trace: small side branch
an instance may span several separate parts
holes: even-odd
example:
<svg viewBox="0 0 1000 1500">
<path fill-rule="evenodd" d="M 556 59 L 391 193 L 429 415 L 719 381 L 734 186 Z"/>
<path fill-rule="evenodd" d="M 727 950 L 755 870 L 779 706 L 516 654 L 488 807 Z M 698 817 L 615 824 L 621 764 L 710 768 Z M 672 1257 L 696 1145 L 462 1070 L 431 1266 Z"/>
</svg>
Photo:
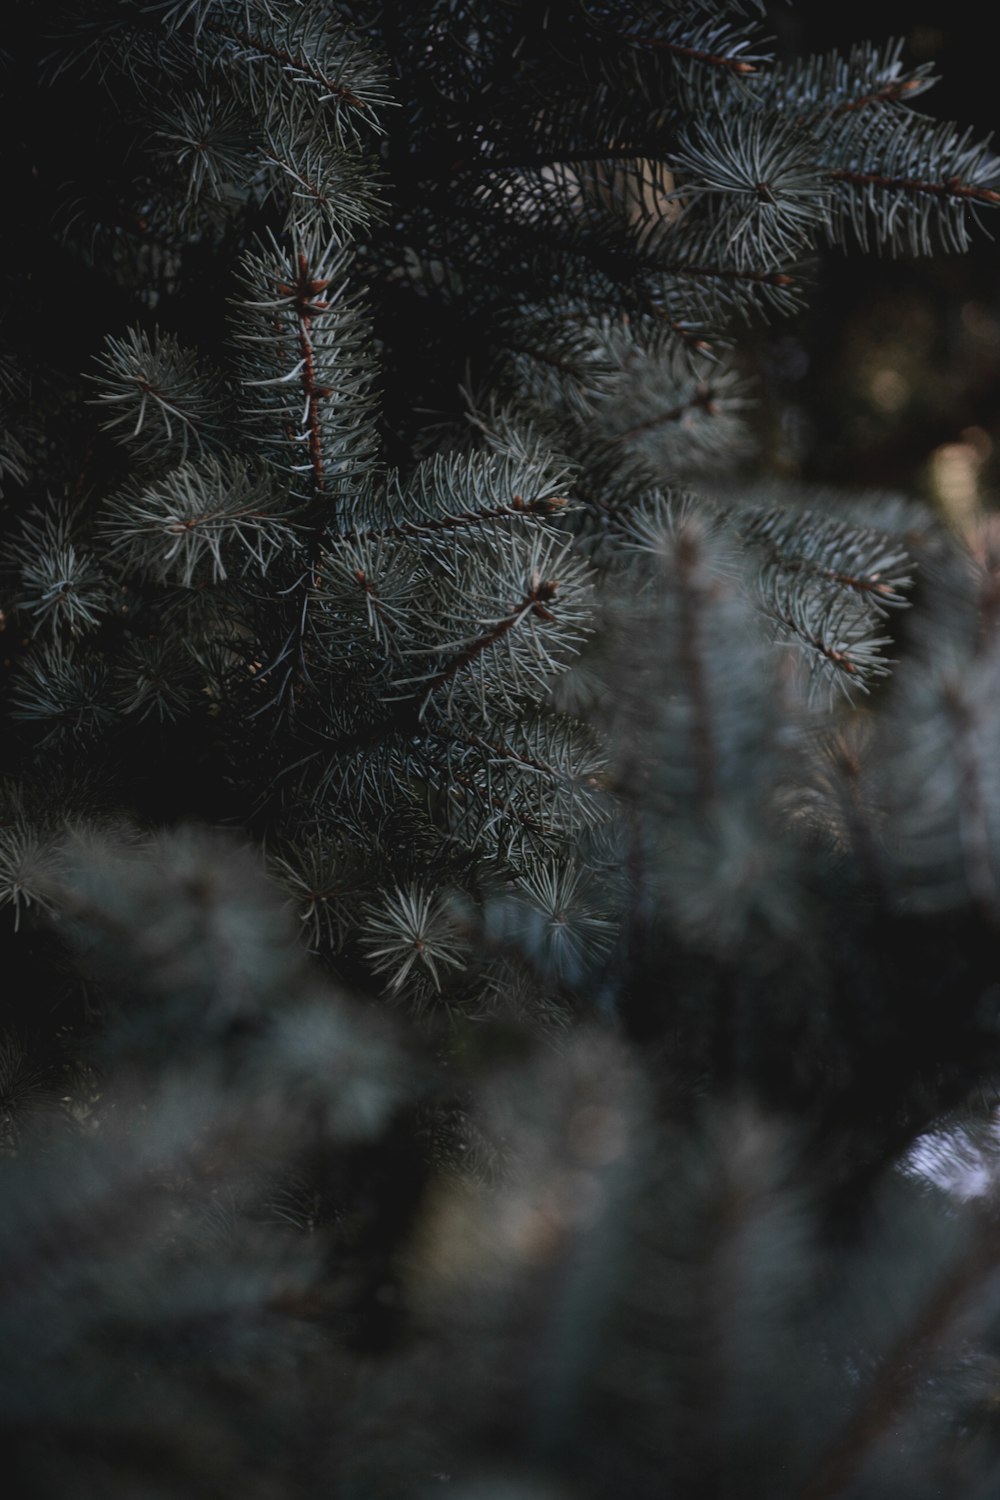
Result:
<svg viewBox="0 0 1000 1500">
<path fill-rule="evenodd" d="M 852 677 L 859 677 L 859 668 L 847 652 L 831 645 L 815 632 L 811 632 L 803 628 L 802 624 L 790 615 L 782 614 L 778 618 L 800 639 L 815 650 L 837 669 Z"/>
<path fill-rule="evenodd" d="M 705 266 L 692 263 L 676 263 L 656 266 L 661 273 L 673 276 L 723 280 L 742 281 L 784 288 L 795 284 L 795 277 L 784 272 L 772 272 L 716 266 Z"/>
<path fill-rule="evenodd" d="M 719 412 L 716 392 L 710 386 L 699 386 L 694 396 L 690 399 L 656 415 L 646 419 L 614 437 L 613 442 L 620 443 L 628 441 L 665 424 L 682 420 L 688 413 L 701 409 L 714 418 Z"/>
<path fill-rule="evenodd" d="M 294 298 L 294 309 L 298 324 L 299 372 L 305 407 L 304 425 L 306 430 L 313 488 L 318 496 L 324 491 L 324 469 L 319 404 L 332 393 L 317 383 L 311 329 L 314 316 L 327 310 L 329 304 L 320 296 L 330 285 L 329 279 L 318 279 L 312 276 L 305 253 L 299 251 L 297 263 L 298 273 L 294 285 L 279 282 L 278 291 L 282 296 Z"/>
<path fill-rule="evenodd" d="M 890 103 L 897 102 L 913 91 L 926 88 L 926 81 L 923 77 L 889 81 L 881 88 L 851 100 L 843 101 L 831 111 L 828 117 L 833 118 L 861 110 L 880 103 Z"/>
<path fill-rule="evenodd" d="M 425 690 L 424 703 L 428 703 L 436 691 L 448 683 L 486 651 L 495 646 L 527 617 L 533 616 L 549 623 L 555 624 L 555 617 L 547 607 L 557 596 L 559 587 L 558 580 L 544 580 L 539 578 L 511 611 L 468 645 L 431 679 Z"/>
<path fill-rule="evenodd" d="M 279 63 L 285 68 L 290 68 L 322 87 L 328 96 L 335 98 L 356 109 L 368 111 L 370 107 L 345 85 L 325 76 L 322 71 L 302 55 L 291 52 L 245 30 L 211 21 L 206 21 L 205 29 L 248 48 L 252 51 L 266 56 Z"/>
<path fill-rule="evenodd" d="M 896 177 L 844 168 L 834 168 L 827 173 L 829 180 L 862 187 L 872 187 L 893 191 L 946 198 L 972 200 L 995 205 L 1000 204 L 1000 192 L 984 187 L 964 183 L 956 176 L 939 181 L 901 176 Z"/>
<path fill-rule="evenodd" d="M 380 526 L 366 527 L 338 533 L 336 539 L 344 543 L 355 543 L 385 539 L 419 538 L 434 533 L 444 533 L 488 523 L 493 520 L 522 519 L 527 516 L 546 516 L 557 512 L 568 503 L 564 497 L 546 496 L 526 500 L 519 496 L 514 496 L 511 501 L 482 509 L 465 511 L 415 522 L 402 522 Z"/>
<path fill-rule="evenodd" d="M 669 39 L 636 36 L 625 33 L 615 33 L 616 39 L 636 47 L 667 52 L 672 55 L 743 76 L 751 75 L 758 72 L 757 66 L 736 56 L 717 53 Z"/>
</svg>

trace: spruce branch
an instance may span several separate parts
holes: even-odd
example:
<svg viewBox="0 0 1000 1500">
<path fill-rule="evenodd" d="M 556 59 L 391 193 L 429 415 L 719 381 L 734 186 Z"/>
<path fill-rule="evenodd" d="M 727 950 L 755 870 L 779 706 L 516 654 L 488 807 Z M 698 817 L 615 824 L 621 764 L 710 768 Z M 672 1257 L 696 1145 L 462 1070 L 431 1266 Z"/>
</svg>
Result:
<svg viewBox="0 0 1000 1500">
<path fill-rule="evenodd" d="M 99 359 L 100 373 L 91 377 L 101 387 L 94 401 L 108 411 L 102 426 L 131 451 L 137 462 L 166 464 L 187 458 L 191 449 L 198 452 L 218 435 L 221 417 L 219 400 L 214 385 L 193 353 L 183 348 L 173 336 L 155 329 L 152 336 L 134 325 L 120 338 L 108 337 L 104 354 Z"/>
<path fill-rule="evenodd" d="M 738 114 L 686 132 L 671 159 L 679 183 L 674 195 L 692 218 L 710 213 L 714 242 L 724 246 L 738 270 L 779 274 L 811 246 L 830 214 L 831 189 L 817 176 L 812 142 L 778 116 L 759 113 L 749 117 Z"/>
<path fill-rule="evenodd" d="M 27 483 L 30 465 L 27 441 L 29 426 L 25 418 L 25 410 L 29 396 L 29 384 L 17 361 L 7 351 L 0 351 L 0 500 L 4 496 L 6 482 L 11 481 L 18 486 Z"/>
<path fill-rule="evenodd" d="M 203 688 L 203 679 L 192 651 L 184 641 L 154 636 L 148 639 L 132 638 L 123 649 L 114 673 L 115 684 L 120 696 L 122 714 L 134 716 L 139 722 L 154 719 L 161 724 L 175 722 L 190 712 Z"/>
<path fill-rule="evenodd" d="M 767 615 L 775 621 L 780 639 L 804 652 L 809 667 L 812 693 L 823 693 L 838 688 L 850 702 L 855 691 L 868 692 L 875 679 L 889 675 L 893 663 L 882 656 L 882 648 L 891 644 L 891 636 L 873 636 L 870 613 L 835 590 L 807 594 L 776 575 L 765 590 L 764 604 Z"/>
<path fill-rule="evenodd" d="M 806 575 L 842 588 L 864 599 L 875 614 L 884 614 L 888 609 L 906 607 L 908 603 L 902 591 L 912 586 L 912 563 L 905 548 L 894 538 L 877 531 L 819 517 L 814 512 L 756 511 L 747 509 L 734 518 L 742 536 L 765 556 L 767 570 L 800 577 Z"/>
<path fill-rule="evenodd" d="M 47 510 L 32 510 L 22 523 L 21 534 L 11 547 L 11 559 L 17 567 L 19 578 L 14 603 L 34 620 L 34 634 L 45 630 L 57 636 L 64 632 L 72 638 L 95 629 L 108 614 L 111 607 L 111 592 L 104 574 L 90 551 L 75 539 L 72 522 L 64 511 L 51 507 Z"/>
<path fill-rule="evenodd" d="M 803 648 L 815 696 L 840 688 L 850 699 L 854 690 L 867 691 L 876 678 L 888 675 L 891 663 L 880 656 L 881 647 L 890 643 L 889 638 L 877 633 L 888 611 L 908 605 L 903 590 L 910 588 L 912 564 L 905 548 L 897 539 L 875 530 L 827 520 L 807 511 L 758 511 L 751 508 L 734 513 L 733 521 L 742 536 L 761 557 L 762 566 L 752 585 L 767 616 L 773 621 L 778 638 Z"/>
<path fill-rule="evenodd" d="M 772 311 L 786 316 L 803 303 L 803 277 L 799 267 L 773 271 L 745 269 L 733 264 L 700 262 L 693 257 L 700 253 L 726 251 L 727 247 L 708 244 L 709 235 L 695 232 L 690 248 L 693 259 L 685 260 L 671 257 L 649 274 L 650 296 L 662 303 L 666 312 L 675 318 L 687 319 L 702 327 L 713 327 L 723 315 L 737 316 L 746 322 L 756 315 Z M 684 252 L 684 244 L 676 243 L 670 247 L 674 253 Z M 694 224 L 681 226 L 681 235 L 688 228 L 695 229 Z"/>
<path fill-rule="evenodd" d="M 12 718 L 36 727 L 41 745 L 66 745 L 80 747 L 99 738 L 117 719 L 117 711 L 112 701 L 107 663 L 98 656 L 87 656 L 72 646 L 64 645 L 58 640 L 37 650 L 22 663 L 11 691 Z"/>
<path fill-rule="evenodd" d="M 780 835 L 777 816 L 779 793 L 796 733 L 790 702 L 779 686 L 778 664 L 746 579 L 744 561 L 723 516 L 686 497 L 652 494 L 626 533 L 642 567 L 623 575 L 634 603 L 613 616 L 614 648 L 609 665 L 613 786 L 641 809 L 642 845 L 632 859 L 643 866 L 642 886 L 669 916 L 675 935 L 699 951 L 736 952 L 750 931 L 788 934 L 801 919 L 794 853 Z"/>
<path fill-rule="evenodd" d="M 966 1245 L 928 1290 L 922 1305 L 862 1386 L 860 1396 L 839 1435 L 822 1456 L 802 1491 L 803 1500 L 835 1500 L 875 1455 L 935 1364 L 939 1363 L 949 1341 L 956 1338 L 963 1313 L 967 1313 L 972 1296 L 996 1275 L 998 1246 L 995 1228 L 976 1215 L 971 1225 L 966 1225 Z"/>
<path fill-rule="evenodd" d="M 957 1393 L 937 1360 L 959 1308 L 898 1294 L 928 1264 L 929 1229 L 958 1221 L 925 1191 L 897 1250 L 877 1244 L 881 1169 L 962 1108 L 997 1067 L 995 933 L 1000 875 L 996 561 L 991 543 L 936 588 L 932 558 L 946 549 L 923 513 L 898 502 L 750 486 L 698 497 L 698 478 L 741 463 L 754 442 L 738 325 L 801 306 L 815 247 L 858 226 L 888 250 L 957 243 L 997 195 L 988 151 L 909 108 L 931 79 L 892 46 L 775 69 L 758 34 L 762 6 L 733 0 L 585 0 L 568 8 L 475 0 L 97 0 L 72 33 L 81 67 L 63 82 L 69 119 L 99 100 L 97 164 L 64 133 L 29 154 L 46 200 L 54 162 L 76 174 L 73 280 L 197 333 L 198 352 L 146 322 L 105 344 L 95 411 L 122 451 L 81 464 L 65 380 L 47 433 L 22 420 L 45 349 L 34 342 L 0 386 L 13 487 L 30 481 L 3 580 L 13 717 L 4 756 L 45 790 L 0 816 L 4 956 L 27 957 L 23 1004 L 55 1050 L 97 1047 L 107 1065 L 106 1095 L 80 1101 L 87 1151 L 1 1175 L 0 1266 L 18 1295 L 0 1306 L 16 1469 L 37 1492 L 276 1496 L 289 1488 L 406 1495 L 447 1474 L 460 1489 L 565 1489 L 591 1498 L 880 1488 L 989 1493 L 995 1442 L 971 1351 Z M 322 984 L 316 963 L 420 1014 L 432 1053 L 418 1063 Z M 79 765 L 103 808 L 135 807 L 152 835 L 76 834 L 50 858 L 49 831 L 88 798 L 70 784 Z M 248 854 L 206 833 L 156 834 L 189 809 L 240 825 L 268 850 L 274 892 Z M 23 1149 L 5 1114 L 31 1070 L 0 1036 L 0 1152 Z M 18 336 L 35 329 L 43 280 L 16 269 Z M 890 632 L 902 672 L 861 710 L 835 702 L 885 676 Z M 929 584 L 898 632 L 889 627 L 909 598 L 913 554 Z M 217 318 L 239 258 L 228 348 Z M 318 1390 L 341 1414 L 332 1434 L 316 1426 Z M 992 1316 L 991 1288 L 976 1270 L 969 1302 Z M 641 1038 L 640 1063 L 611 1031 Z"/>
<path fill-rule="evenodd" d="M 43 1060 L 34 1053 L 30 1038 L 10 1028 L 0 1034 L 0 1152 L 8 1157 L 26 1149 L 45 1147 L 70 1134 L 73 1124 L 64 1102 L 65 1078 L 61 1069 L 50 1060 Z"/>
<path fill-rule="evenodd" d="M 161 157 L 177 166 L 185 178 L 187 204 L 192 208 L 207 197 L 219 200 L 245 192 L 258 171 L 259 150 L 252 124 L 240 104 L 225 93 L 217 82 L 208 89 L 184 92 L 153 114 L 154 149 Z"/>
<path fill-rule="evenodd" d="M 363 938 L 375 972 L 388 975 L 389 992 L 401 991 L 411 977 L 428 980 L 436 993 L 441 990 L 443 973 L 449 968 L 461 968 L 466 962 L 465 943 L 446 902 L 419 886 L 396 890 L 383 904 L 366 908 Z"/>
<path fill-rule="evenodd" d="M 175 580 L 187 589 L 202 581 L 224 582 L 231 571 L 264 573 L 277 554 L 296 547 L 297 527 L 288 512 L 287 502 L 268 477 L 254 470 L 242 459 L 207 457 L 182 463 L 151 485 L 130 487 L 105 502 L 100 527 L 109 546 L 129 564 L 156 578 Z"/>
<path fill-rule="evenodd" d="M 285 891 L 313 951 L 337 952 L 341 950 L 360 922 L 359 895 L 372 883 L 372 872 L 367 869 L 356 842 L 343 833 L 318 827 L 285 848 L 271 852 L 268 862 L 269 872 Z"/>
<path fill-rule="evenodd" d="M 619 340 L 619 375 L 594 401 L 596 422 L 584 439 L 590 446 L 599 472 L 611 484 L 615 470 L 633 465 L 638 489 L 655 483 L 672 483 L 696 468 L 709 468 L 714 464 L 732 465 L 747 452 L 751 441 L 743 417 L 750 404 L 747 383 L 731 361 L 682 349 L 660 333 L 647 342 L 640 327 L 637 337 Z"/>
<path fill-rule="evenodd" d="M 318 607 L 313 613 L 315 627 L 332 661 L 346 661 L 358 650 L 359 642 L 366 634 L 385 656 L 398 659 L 413 634 L 413 617 L 419 613 L 421 593 L 428 587 L 427 569 L 414 545 L 398 544 L 377 535 L 373 539 L 366 535 L 356 540 L 340 539 L 325 546 L 315 568 L 311 597 Z"/>
<path fill-rule="evenodd" d="M 50 910 L 49 886 L 56 857 L 51 837 L 42 836 L 25 822 L 0 822 L 0 905 L 13 907 L 15 932 L 19 929 L 25 910 Z"/>
<path fill-rule="evenodd" d="M 544 535 L 523 539 L 514 535 L 498 543 L 484 541 L 457 565 L 455 577 L 435 586 L 443 607 L 431 623 L 434 634 L 446 634 L 445 640 L 414 649 L 409 654 L 431 656 L 432 665 L 425 673 L 397 680 L 396 689 L 418 687 L 421 718 L 432 708 L 449 717 L 477 711 L 486 721 L 502 705 L 513 706 L 521 699 L 544 694 L 549 678 L 564 667 L 585 638 L 590 618 L 590 583 L 585 563 L 573 554 L 573 548 Z"/>
<path fill-rule="evenodd" d="M 482 917 L 487 940 L 501 948 L 511 943 L 543 978 L 573 985 L 580 984 L 609 949 L 616 929 L 608 905 L 602 902 L 592 879 L 571 861 L 554 864 L 537 858 L 506 895 L 488 900 Z"/>
<path fill-rule="evenodd" d="M 373 179 L 372 164 L 361 152 L 344 148 L 331 152 L 320 143 L 298 142 L 291 148 L 272 133 L 262 157 L 264 164 L 270 169 L 276 187 L 289 189 L 291 200 L 285 219 L 287 232 L 299 237 L 308 237 L 318 231 L 330 236 L 333 241 L 346 242 L 362 228 L 369 228 L 385 216 L 385 201 L 378 182 Z"/>
<path fill-rule="evenodd" d="M 826 136 L 822 165 L 834 190 L 827 236 L 835 244 L 845 244 L 851 236 L 864 248 L 876 247 L 916 255 L 928 255 L 936 247 L 963 253 L 971 243 L 970 228 L 983 210 L 1000 204 L 1000 163 L 987 144 L 974 141 L 971 130 L 960 134 L 953 126 L 906 113 L 900 119 L 894 115 L 862 135 L 852 118 Z"/>
<path fill-rule="evenodd" d="M 248 16 L 241 0 L 232 3 L 221 5 L 203 21 L 201 30 L 220 43 L 221 64 L 236 62 L 244 66 L 251 100 L 260 111 L 267 110 L 272 92 L 283 93 L 289 86 L 306 90 L 325 111 L 332 130 L 344 140 L 357 139 L 363 132 L 384 133 L 381 114 L 392 102 L 385 67 L 359 37 L 333 19 L 327 6 L 313 0 L 292 12 L 277 13 L 267 2 L 253 5 Z"/>
<path fill-rule="evenodd" d="M 367 543 L 382 539 L 418 542 L 425 556 L 434 555 L 443 566 L 451 568 L 455 557 L 478 536 L 498 535 L 512 523 L 520 523 L 527 531 L 551 531 L 575 507 L 564 491 L 570 476 L 564 463 L 552 452 L 533 445 L 525 450 L 438 454 L 419 464 L 407 478 L 391 471 L 384 484 L 360 487 L 345 510 L 351 526 L 326 532 L 344 544 Z"/>
<path fill-rule="evenodd" d="M 606 792 L 606 766 L 602 746 L 583 724 L 564 716 L 550 715 L 525 722 L 493 723 L 488 739 L 479 734 L 464 735 L 449 723 L 427 726 L 423 752 L 429 779 L 449 790 L 444 806 L 449 829 L 469 846 L 520 867 L 545 851 L 564 851 L 582 831 L 602 824 L 611 814 Z"/>
<path fill-rule="evenodd" d="M 378 447 L 372 410 L 376 373 L 367 323 L 346 276 L 351 259 L 335 242 L 311 236 L 296 241 L 288 252 L 274 243 L 262 253 L 250 253 L 243 261 L 243 291 L 237 303 L 239 319 L 235 332 L 239 372 L 246 396 L 245 417 L 248 438 L 262 445 L 267 458 L 292 476 L 293 492 L 308 502 L 333 499 L 377 455 Z"/>
<path fill-rule="evenodd" d="M 755 38 L 747 35 L 746 25 L 740 26 L 713 16 L 710 8 L 700 2 L 680 7 L 680 13 L 658 21 L 657 29 L 619 31 L 601 20 L 599 12 L 589 5 L 582 7 L 588 19 L 602 35 L 631 47 L 663 53 L 683 64 L 692 64 L 741 77 L 755 74 L 772 59 L 764 51 L 749 51 L 755 44 Z"/>
<path fill-rule="evenodd" d="M 858 43 L 845 54 L 834 52 L 796 60 L 768 71 L 755 84 L 755 96 L 769 108 L 777 108 L 797 126 L 820 132 L 839 117 L 905 107 L 935 84 L 931 63 L 905 68 L 903 62 L 904 42 L 896 39 L 881 46 L 871 43 Z"/>
</svg>

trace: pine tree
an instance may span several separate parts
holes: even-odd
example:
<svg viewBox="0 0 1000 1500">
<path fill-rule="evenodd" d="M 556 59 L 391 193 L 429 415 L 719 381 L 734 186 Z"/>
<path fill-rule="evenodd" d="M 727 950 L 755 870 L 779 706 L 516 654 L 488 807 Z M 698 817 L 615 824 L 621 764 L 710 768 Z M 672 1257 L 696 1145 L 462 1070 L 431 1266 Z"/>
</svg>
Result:
<svg viewBox="0 0 1000 1500">
<path fill-rule="evenodd" d="M 755 407 L 740 344 L 747 329 L 802 307 L 822 247 L 910 256 L 961 250 L 1000 198 L 1000 163 L 985 146 L 914 107 L 933 80 L 894 44 L 787 63 L 771 56 L 760 6 L 699 0 L 491 0 L 89 0 L 27 23 L 4 79 L 13 152 L 0 371 L 5 719 L 0 788 L 0 901 L 9 996 L 0 1045 L 3 1422 L 16 1494 L 403 1497 L 447 1486 L 476 1497 L 981 1496 L 996 1488 L 996 1233 L 990 1196 L 962 1205 L 917 1171 L 930 1152 L 993 1173 L 1000 903 L 1000 542 L 993 522 L 958 538 L 915 500 L 797 490 L 755 472 Z"/>
</svg>

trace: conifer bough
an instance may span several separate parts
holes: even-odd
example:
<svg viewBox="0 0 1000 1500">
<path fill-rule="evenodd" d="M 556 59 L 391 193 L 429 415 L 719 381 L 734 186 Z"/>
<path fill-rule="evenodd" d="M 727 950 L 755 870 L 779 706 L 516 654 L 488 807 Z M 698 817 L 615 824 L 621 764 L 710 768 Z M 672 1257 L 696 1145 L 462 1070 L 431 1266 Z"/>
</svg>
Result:
<svg viewBox="0 0 1000 1500">
<path fill-rule="evenodd" d="M 4 727 L 0 773 L 0 922 L 10 998 L 0 1037 L 0 1423 L 19 1495 L 381 1499 L 449 1489 L 471 1497 L 980 1497 L 996 1490 L 996 1226 L 912 1180 L 921 1153 L 976 1167 L 995 1192 L 1000 968 L 1000 548 L 994 523 L 956 539 L 916 502 L 783 486 L 755 475 L 755 399 L 739 349 L 748 326 L 798 310 L 823 249 L 914 255 L 963 250 L 1000 200 L 1000 164 L 984 143 L 922 111 L 933 78 L 894 42 L 801 61 L 776 60 L 752 0 L 493 0 L 80 0 L 44 14 L 22 0 L 23 39 L 4 66 L 15 158 L 5 220 L 0 406 Z"/>
</svg>

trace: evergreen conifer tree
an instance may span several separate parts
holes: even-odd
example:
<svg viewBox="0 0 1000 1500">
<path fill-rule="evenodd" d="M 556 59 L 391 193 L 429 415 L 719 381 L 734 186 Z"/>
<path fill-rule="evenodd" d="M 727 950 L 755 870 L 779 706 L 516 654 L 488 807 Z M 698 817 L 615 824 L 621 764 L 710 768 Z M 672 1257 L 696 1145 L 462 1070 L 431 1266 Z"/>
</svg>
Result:
<svg viewBox="0 0 1000 1500">
<path fill-rule="evenodd" d="M 17 1496 L 405 1497 L 447 1488 L 470 1499 L 987 1497 L 1000 1479 L 998 1241 L 993 1197 L 960 1202 L 919 1175 L 915 1151 L 995 1172 L 991 1125 L 1000 1065 L 1000 534 L 992 521 L 959 538 L 908 498 L 804 491 L 756 476 L 753 391 L 740 348 L 746 328 L 800 308 L 822 247 L 910 256 L 961 250 L 1000 198 L 1000 160 L 919 105 L 933 79 L 892 44 L 780 63 L 753 0 L 411 0 L 82 0 L 46 14 L 20 3 L 23 39 L 4 64 L 11 151 L 0 354 L 4 728 L 0 788 L 0 912 L 6 995 L 0 1026 L 0 1379 L 6 1467 Z"/>
</svg>

